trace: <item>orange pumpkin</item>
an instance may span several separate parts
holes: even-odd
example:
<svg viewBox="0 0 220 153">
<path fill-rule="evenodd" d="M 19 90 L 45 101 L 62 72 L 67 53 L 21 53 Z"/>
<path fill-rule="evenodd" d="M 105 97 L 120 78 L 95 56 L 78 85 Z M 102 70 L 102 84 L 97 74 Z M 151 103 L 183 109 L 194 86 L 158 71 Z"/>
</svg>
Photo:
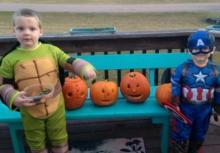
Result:
<svg viewBox="0 0 220 153">
<path fill-rule="evenodd" d="M 130 102 L 138 103 L 143 102 L 147 99 L 150 93 L 150 88 L 149 83 L 147 79 L 142 73 L 138 72 L 130 72 L 123 76 L 123 77 L 120 84 L 120 89 L 123 96 Z"/>
<path fill-rule="evenodd" d="M 108 81 L 107 80 L 103 81 L 98 81 L 91 85 L 90 90 L 90 97 L 92 101 L 95 105 L 102 106 L 106 106 L 111 105 L 116 102 L 118 95 L 118 88 L 116 83 L 112 81 Z"/>
<path fill-rule="evenodd" d="M 172 95 L 171 87 L 171 83 L 164 83 L 166 84 L 162 84 L 157 87 L 156 92 L 156 97 L 157 101 L 161 104 L 171 103 Z"/>
<path fill-rule="evenodd" d="M 66 77 L 65 80 L 63 87 L 63 92 L 65 103 L 65 107 L 68 109 L 75 109 L 81 107 L 84 103 L 86 99 L 88 91 L 87 92 L 88 87 L 85 81 L 83 80 L 78 76 L 73 76 L 75 77 Z"/>
</svg>

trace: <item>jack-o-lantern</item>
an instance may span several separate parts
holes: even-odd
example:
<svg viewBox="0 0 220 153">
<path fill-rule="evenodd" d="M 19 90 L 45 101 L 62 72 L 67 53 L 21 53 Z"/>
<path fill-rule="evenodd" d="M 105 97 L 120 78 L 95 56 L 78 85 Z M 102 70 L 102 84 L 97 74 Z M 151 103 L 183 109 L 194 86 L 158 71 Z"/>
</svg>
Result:
<svg viewBox="0 0 220 153">
<path fill-rule="evenodd" d="M 164 83 L 166 84 L 162 84 L 157 87 L 156 91 L 156 95 L 155 95 L 158 102 L 161 104 L 171 103 L 172 95 L 171 87 L 171 83 Z"/>
<path fill-rule="evenodd" d="M 123 76 L 123 77 L 120 84 L 120 88 L 121 92 L 126 99 L 130 102 L 138 103 L 143 102 L 146 100 L 150 93 L 150 88 L 149 83 L 147 79 L 142 73 L 138 72 L 130 72 Z"/>
<path fill-rule="evenodd" d="M 66 110 L 67 109 L 75 109 L 81 107 L 84 103 L 86 99 L 88 91 L 87 92 L 88 87 L 85 81 L 80 78 L 81 77 L 74 75 L 76 76 L 70 77 L 66 77 L 65 80 L 63 87 L 63 92 L 65 103 Z"/>
<path fill-rule="evenodd" d="M 92 101 L 95 105 L 102 106 L 106 106 L 114 104 L 116 102 L 118 95 L 118 88 L 116 83 L 112 81 L 108 81 L 107 80 L 103 81 L 98 81 L 92 84 L 90 88 L 90 97 Z"/>
</svg>

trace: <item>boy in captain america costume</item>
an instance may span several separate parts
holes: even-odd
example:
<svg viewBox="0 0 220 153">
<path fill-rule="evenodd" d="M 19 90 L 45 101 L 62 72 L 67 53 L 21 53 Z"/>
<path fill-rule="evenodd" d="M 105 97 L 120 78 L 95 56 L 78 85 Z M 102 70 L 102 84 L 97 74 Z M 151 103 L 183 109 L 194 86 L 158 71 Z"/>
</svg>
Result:
<svg viewBox="0 0 220 153">
<path fill-rule="evenodd" d="M 219 112 L 220 98 L 220 79 L 219 75 L 220 69 L 209 60 L 210 55 L 214 52 L 215 48 L 214 43 L 215 40 L 213 35 L 205 31 L 200 30 L 192 34 L 188 39 L 188 52 L 192 55 L 192 59 L 190 59 L 185 62 L 177 67 L 171 78 L 172 88 L 172 103 L 185 115 L 192 121 L 192 125 L 187 125 L 179 120 L 178 118 L 174 117 L 174 121 L 172 125 L 171 140 L 171 146 L 172 153 L 200 153 L 200 150 L 205 138 L 205 135 L 208 129 L 209 124 L 209 120 L 212 113 L 213 104 L 217 112 Z"/>
</svg>

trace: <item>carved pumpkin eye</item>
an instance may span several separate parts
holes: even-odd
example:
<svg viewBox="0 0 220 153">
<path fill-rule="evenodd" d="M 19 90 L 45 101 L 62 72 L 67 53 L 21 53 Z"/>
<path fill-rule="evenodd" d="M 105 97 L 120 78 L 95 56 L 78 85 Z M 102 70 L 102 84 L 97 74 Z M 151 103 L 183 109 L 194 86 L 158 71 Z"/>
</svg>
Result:
<svg viewBox="0 0 220 153">
<path fill-rule="evenodd" d="M 67 94 L 70 98 L 72 96 L 72 92 L 68 92 L 68 94 Z"/>
<path fill-rule="evenodd" d="M 130 83 L 129 85 L 128 83 L 127 88 L 131 88 Z"/>
<path fill-rule="evenodd" d="M 84 92 L 81 92 L 80 95 L 83 96 L 84 96 Z"/>
</svg>

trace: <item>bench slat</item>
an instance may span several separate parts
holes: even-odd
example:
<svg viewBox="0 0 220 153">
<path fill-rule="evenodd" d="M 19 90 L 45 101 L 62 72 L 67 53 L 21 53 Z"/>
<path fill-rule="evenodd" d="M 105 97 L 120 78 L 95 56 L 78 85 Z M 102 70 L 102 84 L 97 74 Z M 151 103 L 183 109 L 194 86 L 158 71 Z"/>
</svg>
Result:
<svg viewBox="0 0 220 153">
<path fill-rule="evenodd" d="M 97 70 L 116 70 L 120 69 L 124 70 L 129 69 L 135 69 L 162 68 L 173 68 L 180 64 L 191 56 L 187 53 L 157 53 L 159 54 L 152 53 L 149 53 L 145 54 L 123 54 L 117 55 L 119 54 L 103 55 L 84 55 L 78 56 L 92 63 Z"/>
</svg>

